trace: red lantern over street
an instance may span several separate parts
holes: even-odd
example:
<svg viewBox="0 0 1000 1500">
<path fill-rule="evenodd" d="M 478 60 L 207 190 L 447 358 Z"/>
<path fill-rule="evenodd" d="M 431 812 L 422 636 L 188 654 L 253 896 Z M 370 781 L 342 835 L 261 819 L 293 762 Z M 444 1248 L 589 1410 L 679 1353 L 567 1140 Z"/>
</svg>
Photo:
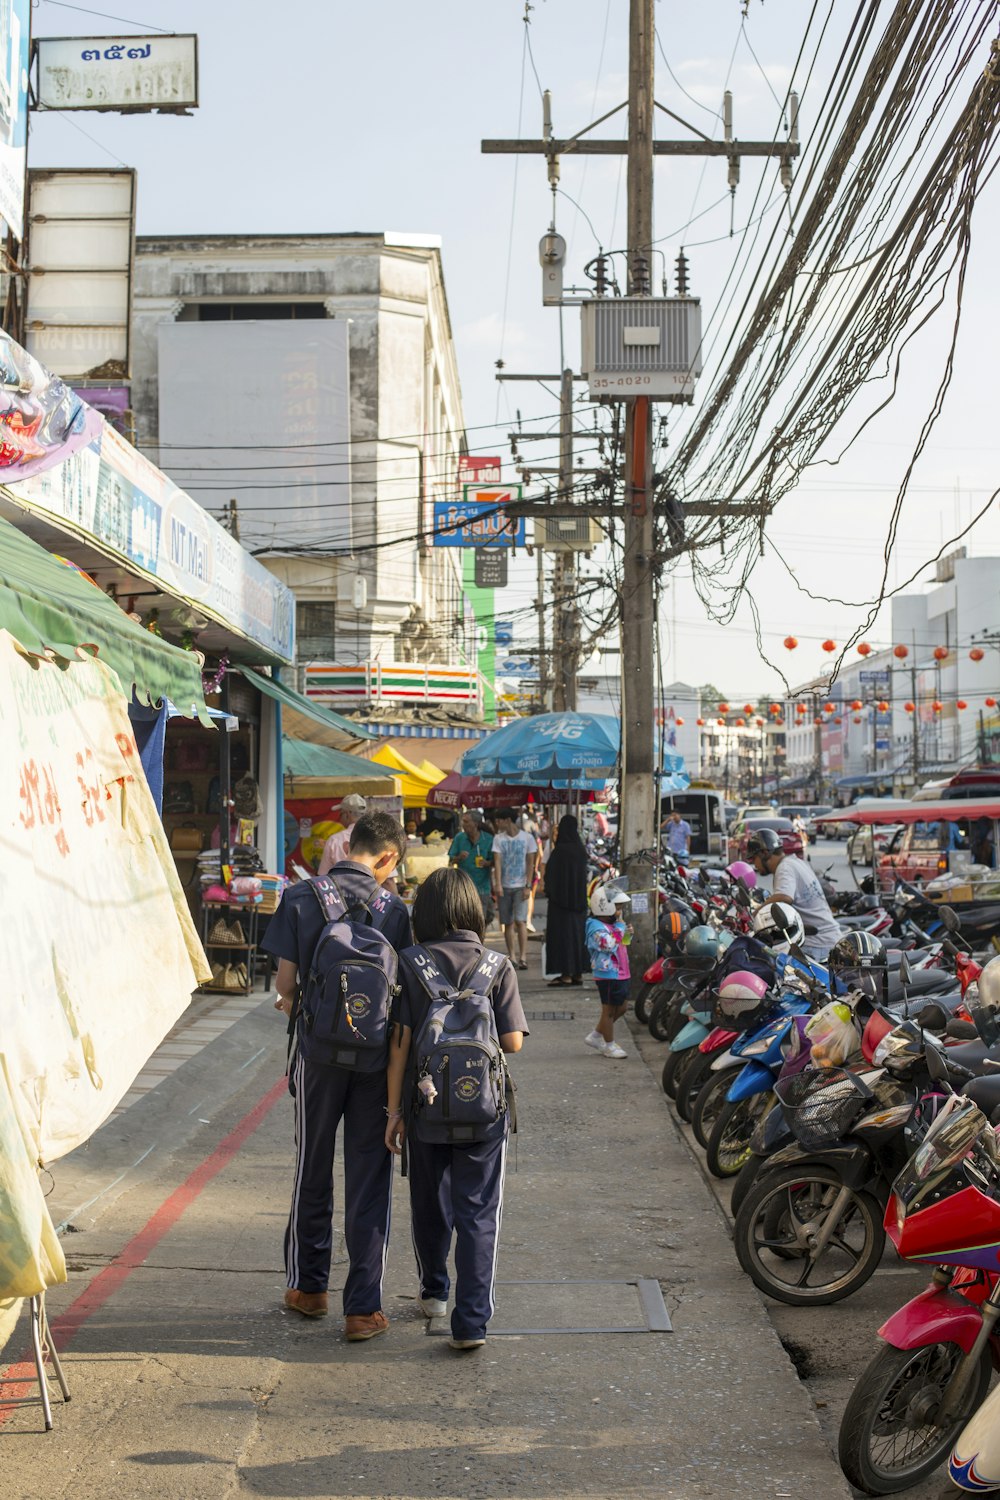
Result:
<svg viewBox="0 0 1000 1500">
<path fill-rule="evenodd" d="M 889 709 L 889 703 L 884 700 L 880 700 L 877 705 L 877 708 L 880 713 L 886 713 Z"/>
<path fill-rule="evenodd" d="M 822 643 L 822 650 L 827 653 L 834 653 L 837 649 L 836 643 L 829 638 Z"/>
<path fill-rule="evenodd" d="M 905 711 L 908 713 L 913 713 L 915 709 L 915 704 L 911 701 L 906 701 L 903 706 Z"/>
<path fill-rule="evenodd" d="M 893 653 L 896 658 L 900 660 L 905 660 L 909 654 L 909 648 L 901 644 L 893 647 Z"/>
<path fill-rule="evenodd" d="M 754 711 L 754 707 L 752 703 L 748 703 L 744 705 L 744 713 L 749 716 L 753 715 Z"/>
<path fill-rule="evenodd" d="M 942 646 L 936 646 L 933 651 L 933 656 L 936 661 L 942 661 L 946 659 L 949 654 L 948 649 Z"/>
<path fill-rule="evenodd" d="M 991 708 L 995 708 L 997 705 L 997 700 L 991 697 L 987 697 L 984 701 L 986 707 Z"/>
<path fill-rule="evenodd" d="M 967 709 L 968 705 L 967 701 L 959 699 L 956 702 L 956 706 L 959 711 Z"/>
<path fill-rule="evenodd" d="M 856 699 L 852 701 L 851 706 L 852 710 L 857 711 L 861 710 L 863 707 L 863 701 Z"/>
<path fill-rule="evenodd" d="M 871 652 L 873 648 L 866 642 L 860 642 L 857 647 L 857 653 L 863 657 L 867 657 Z"/>
<path fill-rule="evenodd" d="M 770 706 L 770 712 L 775 715 L 781 714 L 782 708 L 780 704 L 772 703 Z"/>
<path fill-rule="evenodd" d="M 718 705 L 719 712 L 722 714 L 727 714 L 729 711 L 729 704 L 726 702 L 720 702 Z"/>
<path fill-rule="evenodd" d="M 968 652 L 969 658 L 974 662 L 980 662 L 984 657 L 984 653 L 981 648 L 975 647 Z"/>
<path fill-rule="evenodd" d="M 758 728 L 762 728 L 764 723 L 763 719 L 758 717 L 755 721 L 755 723 Z"/>
<path fill-rule="evenodd" d="M 856 724 L 861 724 L 862 720 L 860 716 L 855 715 L 852 721 Z"/>
<path fill-rule="evenodd" d="M 814 720 L 814 725 L 818 726 L 822 725 L 823 721 L 821 717 L 817 716 Z"/>
<path fill-rule="evenodd" d="M 685 721 L 682 717 L 675 717 L 675 723 L 678 727 L 683 726 Z"/>
<path fill-rule="evenodd" d="M 717 719 L 717 724 L 721 727 L 725 727 L 725 720 L 721 717 Z"/>
<path fill-rule="evenodd" d="M 736 727 L 745 727 L 745 722 L 744 718 L 740 717 L 736 719 Z"/>
<path fill-rule="evenodd" d="M 786 636 L 783 643 L 786 649 L 790 651 L 796 649 L 798 642 L 794 636 Z"/>
<path fill-rule="evenodd" d="M 696 721 L 697 726 L 702 727 L 704 726 L 706 721 L 703 717 L 699 717 Z"/>
<path fill-rule="evenodd" d="M 832 702 L 826 702 L 823 706 L 823 711 L 828 714 L 832 714 L 835 710 L 835 704 Z"/>
<path fill-rule="evenodd" d="M 838 715 L 833 721 L 837 726 L 842 725 L 842 717 Z"/>
<path fill-rule="evenodd" d="M 932 709 L 935 714 L 940 714 L 943 709 L 943 705 L 939 700 L 934 700 L 931 705 Z"/>
<path fill-rule="evenodd" d="M 804 715 L 806 712 L 806 707 L 804 703 L 800 703 L 796 705 L 796 715 Z"/>
</svg>

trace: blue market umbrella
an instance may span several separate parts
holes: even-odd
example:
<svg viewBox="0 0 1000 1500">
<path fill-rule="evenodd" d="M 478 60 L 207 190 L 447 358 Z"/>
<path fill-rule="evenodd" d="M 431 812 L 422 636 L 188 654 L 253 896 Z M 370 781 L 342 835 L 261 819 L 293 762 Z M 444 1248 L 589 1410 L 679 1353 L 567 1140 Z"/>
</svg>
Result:
<svg viewBox="0 0 1000 1500">
<path fill-rule="evenodd" d="M 503 781 L 506 785 L 545 785 L 564 790 L 589 790 L 601 787 L 616 774 L 620 745 L 620 722 L 615 716 L 590 713 L 541 714 L 511 723 L 489 735 L 463 755 L 461 765 L 462 774 Z M 662 790 L 683 790 L 688 784 L 682 756 L 668 755 L 664 759 Z"/>
</svg>

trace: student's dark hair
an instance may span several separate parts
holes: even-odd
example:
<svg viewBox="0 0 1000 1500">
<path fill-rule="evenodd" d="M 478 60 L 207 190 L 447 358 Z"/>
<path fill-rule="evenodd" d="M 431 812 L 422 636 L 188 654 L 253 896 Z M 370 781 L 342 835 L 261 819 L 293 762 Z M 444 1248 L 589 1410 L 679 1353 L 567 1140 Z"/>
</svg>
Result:
<svg viewBox="0 0 1000 1500">
<path fill-rule="evenodd" d="M 389 850 L 394 850 L 402 860 L 405 855 L 408 845 L 407 837 L 401 825 L 390 815 L 382 812 L 374 812 L 363 815 L 352 827 L 350 833 L 349 852 L 378 856 Z"/>
<path fill-rule="evenodd" d="M 516 824 L 519 820 L 520 814 L 516 808 L 508 807 L 498 809 L 497 818 L 500 820 L 508 819 Z"/>
<path fill-rule="evenodd" d="M 483 940 L 485 935 L 485 924 L 482 904 L 474 883 L 468 875 L 454 866 L 433 870 L 418 888 L 412 915 L 414 935 L 419 943 L 439 941 L 450 932 L 457 930 L 470 930 Z"/>
</svg>

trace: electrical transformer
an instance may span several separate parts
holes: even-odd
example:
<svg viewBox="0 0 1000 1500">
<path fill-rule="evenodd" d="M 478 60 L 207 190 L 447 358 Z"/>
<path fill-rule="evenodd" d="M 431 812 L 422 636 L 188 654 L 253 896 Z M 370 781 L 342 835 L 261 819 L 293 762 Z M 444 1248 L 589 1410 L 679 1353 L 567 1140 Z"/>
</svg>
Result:
<svg viewBox="0 0 1000 1500">
<path fill-rule="evenodd" d="M 534 542 L 536 547 L 546 551 L 568 551 L 589 553 L 603 540 L 604 534 L 597 521 L 581 505 L 580 516 L 544 518 L 535 519 Z"/>
<path fill-rule="evenodd" d="M 642 395 L 659 402 L 691 403 L 697 377 L 701 371 L 701 300 L 689 297 L 660 298 L 641 296 L 596 298 L 581 304 L 582 328 L 581 368 L 589 383 L 589 394 L 592 400 L 615 401 Z"/>
</svg>

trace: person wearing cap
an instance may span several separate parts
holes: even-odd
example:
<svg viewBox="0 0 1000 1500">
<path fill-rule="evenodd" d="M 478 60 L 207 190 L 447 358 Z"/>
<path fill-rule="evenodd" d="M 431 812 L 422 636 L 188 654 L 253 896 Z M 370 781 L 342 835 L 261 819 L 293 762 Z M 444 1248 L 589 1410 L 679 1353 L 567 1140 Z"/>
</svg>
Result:
<svg viewBox="0 0 1000 1500">
<path fill-rule="evenodd" d="M 328 874 L 335 864 L 345 861 L 348 857 L 351 829 L 367 811 L 366 799 L 355 793 L 350 793 L 342 799 L 339 811 L 340 820 L 343 825 L 342 829 L 328 838 L 324 847 L 317 873 L 321 876 Z"/>
<path fill-rule="evenodd" d="M 595 1028 L 584 1039 L 586 1045 L 610 1058 L 623 1059 L 628 1055 L 614 1039 L 614 1023 L 625 1014 L 629 993 L 630 970 L 627 950 L 633 929 L 622 920 L 621 910 L 630 899 L 626 892 L 607 886 L 597 886 L 590 897 L 590 914 L 586 926 L 586 943 L 601 1002 L 601 1016 Z"/>
</svg>

